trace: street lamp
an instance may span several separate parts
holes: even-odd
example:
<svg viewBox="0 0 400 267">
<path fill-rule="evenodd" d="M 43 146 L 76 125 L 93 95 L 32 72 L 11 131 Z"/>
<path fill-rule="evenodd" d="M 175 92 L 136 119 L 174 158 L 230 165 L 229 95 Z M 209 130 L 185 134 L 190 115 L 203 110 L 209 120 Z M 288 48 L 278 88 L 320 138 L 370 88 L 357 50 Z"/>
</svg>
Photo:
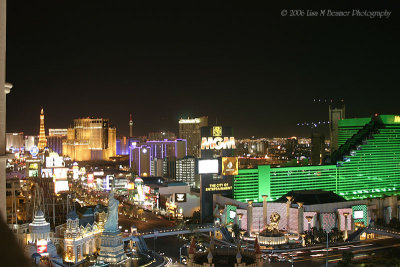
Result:
<svg viewBox="0 0 400 267">
<path fill-rule="evenodd" d="M 291 266 L 294 267 L 294 256 L 293 258 L 294 253 L 293 250 L 291 254 L 292 258 L 292 262 Z"/>
<path fill-rule="evenodd" d="M 326 254 L 326 267 L 328 266 L 328 245 L 329 237 L 329 233 L 330 232 L 326 231 L 327 235 L 326 246 L 326 251 L 327 249 Z"/>
<path fill-rule="evenodd" d="M 181 254 L 182 247 L 183 248 L 187 245 L 185 244 L 179 248 L 180 254 L 180 259 L 179 257 L 180 263 L 181 265 L 182 261 L 181 263 L 182 256 L 182 252 Z"/>
</svg>

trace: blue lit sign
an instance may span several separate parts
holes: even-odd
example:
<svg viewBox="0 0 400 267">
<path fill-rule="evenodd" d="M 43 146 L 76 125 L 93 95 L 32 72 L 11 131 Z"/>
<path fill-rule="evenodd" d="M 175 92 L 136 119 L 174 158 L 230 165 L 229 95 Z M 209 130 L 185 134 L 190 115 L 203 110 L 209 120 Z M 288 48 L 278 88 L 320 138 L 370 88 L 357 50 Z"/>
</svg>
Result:
<svg viewBox="0 0 400 267">
<path fill-rule="evenodd" d="M 38 147 L 36 146 L 32 146 L 30 149 L 30 154 L 34 157 L 36 157 L 38 155 L 39 151 Z"/>
</svg>

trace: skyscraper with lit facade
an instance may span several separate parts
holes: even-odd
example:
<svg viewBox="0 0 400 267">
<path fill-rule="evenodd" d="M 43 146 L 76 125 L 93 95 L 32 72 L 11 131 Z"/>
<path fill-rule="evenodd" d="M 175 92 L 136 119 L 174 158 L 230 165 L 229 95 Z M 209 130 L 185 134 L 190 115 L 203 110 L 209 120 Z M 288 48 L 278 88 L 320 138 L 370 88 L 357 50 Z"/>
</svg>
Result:
<svg viewBox="0 0 400 267">
<path fill-rule="evenodd" d="M 38 147 L 41 151 L 42 150 L 47 146 L 47 141 L 45 132 L 44 119 L 44 115 L 43 108 L 41 109 L 40 120 L 40 125 L 39 140 Z"/>
<path fill-rule="evenodd" d="M 200 186 L 199 181 L 200 183 L 200 176 L 195 172 L 196 160 L 193 156 L 188 156 L 181 159 L 176 160 L 176 175 L 175 180 L 187 183 L 191 187 L 199 188 Z"/>
<path fill-rule="evenodd" d="M 161 176 L 175 178 L 175 163 L 177 159 L 181 159 L 186 156 L 187 147 L 186 146 L 186 140 L 176 139 L 177 140 L 148 141 L 141 143 L 135 143 L 130 146 L 129 159 L 131 168 L 140 176 Z"/>
<path fill-rule="evenodd" d="M 323 165 L 317 166 L 312 166 L 273 168 L 268 165 L 259 166 L 255 169 L 245 169 L 239 170 L 239 175 L 235 176 L 234 185 L 234 199 L 242 201 L 252 200 L 262 202 L 262 195 L 268 195 L 268 200 L 275 200 L 292 190 L 309 190 L 320 189 L 334 192 L 348 199 L 361 199 L 369 197 L 377 197 L 396 194 L 400 191 L 400 116 L 394 115 L 377 115 L 370 118 L 346 119 L 338 121 L 339 139 L 339 147 Z"/>
<path fill-rule="evenodd" d="M 342 104 L 340 106 L 334 107 L 330 105 L 329 108 L 329 120 L 330 124 L 329 125 L 330 135 L 330 139 L 331 153 L 337 150 L 340 145 L 338 141 L 339 123 L 339 121 L 345 119 L 345 106 L 346 105 Z"/>
<path fill-rule="evenodd" d="M 63 154 L 69 156 L 73 160 L 79 161 L 98 160 L 108 160 L 116 155 L 116 128 L 110 126 L 110 123 L 108 119 L 100 118 L 82 118 L 74 120 L 74 128 L 68 128 L 67 139 L 63 143 Z"/>
<path fill-rule="evenodd" d="M 47 137 L 47 147 L 53 151 L 59 153 L 57 154 L 62 154 L 63 152 L 63 143 L 67 138 L 68 129 L 49 129 L 49 134 Z"/>
<path fill-rule="evenodd" d="M 200 131 L 201 127 L 205 127 L 208 126 L 208 116 L 203 116 L 203 117 L 191 119 L 190 118 L 184 119 L 179 119 L 179 138 L 187 140 L 187 155 L 197 157 L 201 156 L 200 155 L 201 133 Z"/>
</svg>

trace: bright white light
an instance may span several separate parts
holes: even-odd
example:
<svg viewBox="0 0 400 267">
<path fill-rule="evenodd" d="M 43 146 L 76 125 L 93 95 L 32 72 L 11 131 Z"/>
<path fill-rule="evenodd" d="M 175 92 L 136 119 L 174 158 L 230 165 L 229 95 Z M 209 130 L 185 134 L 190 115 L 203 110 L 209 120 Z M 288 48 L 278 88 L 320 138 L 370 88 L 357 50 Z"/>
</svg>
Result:
<svg viewBox="0 0 400 267">
<path fill-rule="evenodd" d="M 147 153 L 147 149 L 145 148 L 143 149 L 142 150 L 142 151 L 144 154 Z"/>
<path fill-rule="evenodd" d="M 55 193 L 57 193 L 61 191 L 68 191 L 69 189 L 68 181 L 66 180 L 57 180 L 55 183 Z"/>
<path fill-rule="evenodd" d="M 194 123 L 200 123 L 200 118 L 197 118 L 193 119 L 181 119 L 179 120 L 179 124 L 183 124 Z"/>
<path fill-rule="evenodd" d="M 212 159 L 208 160 L 199 160 L 198 162 L 198 166 L 199 174 L 207 174 L 218 173 L 218 159 Z"/>
<path fill-rule="evenodd" d="M 230 218 L 230 219 L 234 219 L 236 215 L 236 212 L 231 210 L 230 211 L 230 216 L 229 214 Z"/>
<path fill-rule="evenodd" d="M 363 219 L 363 215 L 364 215 L 362 210 L 358 210 L 360 211 L 354 211 L 354 219 Z"/>
</svg>

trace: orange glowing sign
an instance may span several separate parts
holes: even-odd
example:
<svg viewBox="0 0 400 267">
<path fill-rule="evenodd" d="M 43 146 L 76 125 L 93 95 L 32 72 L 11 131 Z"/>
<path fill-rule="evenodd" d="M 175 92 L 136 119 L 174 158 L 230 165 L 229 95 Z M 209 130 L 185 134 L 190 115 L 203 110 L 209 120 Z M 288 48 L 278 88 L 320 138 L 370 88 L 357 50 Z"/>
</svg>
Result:
<svg viewBox="0 0 400 267">
<path fill-rule="evenodd" d="M 238 158 L 236 157 L 222 157 L 222 175 L 238 175 Z"/>
</svg>

